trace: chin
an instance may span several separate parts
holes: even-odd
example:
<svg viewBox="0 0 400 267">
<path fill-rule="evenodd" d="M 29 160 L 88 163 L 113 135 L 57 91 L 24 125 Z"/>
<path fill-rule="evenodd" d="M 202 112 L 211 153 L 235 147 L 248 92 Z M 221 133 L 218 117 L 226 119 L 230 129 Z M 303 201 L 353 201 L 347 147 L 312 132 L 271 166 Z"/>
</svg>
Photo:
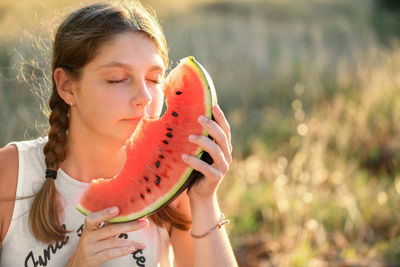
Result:
<svg viewBox="0 0 400 267">
<path fill-rule="evenodd" d="M 130 131 L 129 131 L 122 136 L 121 137 L 120 139 L 122 143 L 123 141 L 124 145 L 125 143 L 132 135 L 136 129 L 137 128 L 136 126 Z"/>
<path fill-rule="evenodd" d="M 120 147 L 125 146 L 126 142 L 131 136 L 133 132 L 129 132 L 121 133 L 121 132 L 116 135 L 115 134 L 107 137 L 108 141 L 112 142 L 114 145 Z"/>
</svg>

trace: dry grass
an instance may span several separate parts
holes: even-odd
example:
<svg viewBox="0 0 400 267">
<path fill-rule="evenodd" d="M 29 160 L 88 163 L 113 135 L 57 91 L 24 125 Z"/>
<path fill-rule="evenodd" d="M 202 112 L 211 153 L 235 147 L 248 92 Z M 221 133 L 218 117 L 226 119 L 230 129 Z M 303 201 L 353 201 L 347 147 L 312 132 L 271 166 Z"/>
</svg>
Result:
<svg viewBox="0 0 400 267">
<path fill-rule="evenodd" d="M 296 94 L 291 106 L 292 117 L 292 134 L 287 143 L 282 142 L 274 152 L 267 154 L 256 144 L 251 156 L 235 160 L 220 192 L 224 207 L 234 219 L 230 228 L 234 243 L 238 248 L 238 255 L 242 266 L 397 266 L 400 262 L 400 256 L 397 250 L 400 230 L 398 225 L 400 190 L 400 144 L 399 140 L 400 126 L 397 121 L 400 114 L 400 48 L 392 50 L 370 50 L 369 61 L 364 58 L 355 64 L 353 80 L 360 86 L 355 90 L 336 93 L 333 98 L 316 106 L 309 112 L 304 111 L 302 102 L 303 94 Z M 268 142 L 261 137 L 258 142 Z M 297 87 L 297 92 L 304 92 Z"/>
</svg>

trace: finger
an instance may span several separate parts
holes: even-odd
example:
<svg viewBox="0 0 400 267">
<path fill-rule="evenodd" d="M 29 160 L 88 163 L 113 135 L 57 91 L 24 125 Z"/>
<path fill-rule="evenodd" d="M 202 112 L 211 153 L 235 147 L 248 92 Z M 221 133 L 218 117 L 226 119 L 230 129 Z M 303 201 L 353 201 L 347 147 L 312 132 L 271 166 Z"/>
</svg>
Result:
<svg viewBox="0 0 400 267">
<path fill-rule="evenodd" d="M 226 135 L 227 137 L 230 149 L 230 152 L 232 152 L 231 133 L 230 125 L 229 124 L 222 110 L 219 105 L 215 105 L 214 107 L 213 105 L 213 112 L 214 118 L 217 123 L 222 129 Z"/>
<path fill-rule="evenodd" d="M 99 241 L 100 240 L 106 239 L 112 237 L 113 237 L 122 233 L 136 231 L 140 229 L 145 228 L 149 223 L 147 219 L 139 219 L 137 220 L 124 223 L 116 223 L 110 224 L 96 231 L 96 235 Z"/>
<path fill-rule="evenodd" d="M 96 212 L 90 213 L 85 219 L 85 229 L 88 230 L 94 230 L 98 229 L 100 224 L 105 221 L 110 219 L 118 215 L 119 211 L 118 207 L 112 207 Z"/>
<path fill-rule="evenodd" d="M 228 171 L 229 165 L 222 150 L 219 145 L 215 143 L 215 142 L 204 136 L 192 135 L 189 136 L 189 141 L 194 143 L 198 145 L 204 150 L 209 153 L 212 158 L 214 162 L 214 166 L 222 172 L 225 173 Z"/>
<path fill-rule="evenodd" d="M 131 247 L 126 247 L 114 248 L 102 251 L 95 254 L 94 257 L 96 257 L 96 261 L 97 265 L 100 265 L 112 259 L 124 256 L 134 252 L 137 249 L 133 246 Z"/>
<path fill-rule="evenodd" d="M 221 148 L 225 157 L 228 162 L 231 162 L 231 159 L 230 146 L 228 142 L 228 139 L 225 133 L 219 125 L 215 122 L 211 120 L 204 116 L 200 116 L 199 118 L 199 122 L 207 131 L 213 138 L 215 141 Z"/>
<path fill-rule="evenodd" d="M 223 176 L 222 172 L 220 171 L 216 168 L 215 167 L 208 164 L 202 160 L 197 158 L 196 157 L 185 154 L 181 155 L 183 161 L 187 163 L 189 166 L 196 170 L 200 172 L 206 177 L 210 178 L 214 181 L 219 181 Z"/>
<path fill-rule="evenodd" d="M 96 247 L 93 248 L 95 254 L 102 251 L 114 248 L 131 247 L 135 247 L 135 249 L 145 249 L 145 244 L 132 240 L 117 238 L 110 238 L 103 240 L 96 243 Z"/>
</svg>

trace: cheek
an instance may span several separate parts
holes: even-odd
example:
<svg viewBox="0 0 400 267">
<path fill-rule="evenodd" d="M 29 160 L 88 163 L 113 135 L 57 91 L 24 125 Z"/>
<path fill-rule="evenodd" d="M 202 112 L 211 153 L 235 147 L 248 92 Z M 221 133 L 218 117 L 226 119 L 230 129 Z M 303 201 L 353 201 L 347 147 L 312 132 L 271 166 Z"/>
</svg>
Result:
<svg viewBox="0 0 400 267">
<path fill-rule="evenodd" d="M 81 92 L 80 98 L 82 114 L 80 114 L 93 123 L 100 122 L 106 125 L 109 121 L 112 122 L 114 118 L 122 111 L 118 110 L 122 107 L 121 103 L 126 96 L 104 89 L 101 84 L 98 84 L 94 81 L 90 83 L 86 83 L 82 89 L 86 91 Z"/>
</svg>

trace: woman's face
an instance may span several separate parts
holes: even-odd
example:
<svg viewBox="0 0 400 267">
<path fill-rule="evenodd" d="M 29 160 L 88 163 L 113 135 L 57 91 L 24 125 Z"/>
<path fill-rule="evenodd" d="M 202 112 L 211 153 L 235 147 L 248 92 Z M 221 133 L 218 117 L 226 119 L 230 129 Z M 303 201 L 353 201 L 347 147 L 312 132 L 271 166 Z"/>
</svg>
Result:
<svg viewBox="0 0 400 267">
<path fill-rule="evenodd" d="M 74 88 L 75 101 L 75 107 L 71 109 L 71 123 L 77 123 L 82 131 L 86 131 L 90 134 L 94 134 L 123 143 L 133 133 L 141 117 L 158 118 L 162 110 L 163 100 L 162 84 L 165 71 L 162 58 L 152 40 L 143 34 L 129 32 L 118 35 L 99 49 L 96 57 L 83 68 L 81 77 Z"/>
</svg>

